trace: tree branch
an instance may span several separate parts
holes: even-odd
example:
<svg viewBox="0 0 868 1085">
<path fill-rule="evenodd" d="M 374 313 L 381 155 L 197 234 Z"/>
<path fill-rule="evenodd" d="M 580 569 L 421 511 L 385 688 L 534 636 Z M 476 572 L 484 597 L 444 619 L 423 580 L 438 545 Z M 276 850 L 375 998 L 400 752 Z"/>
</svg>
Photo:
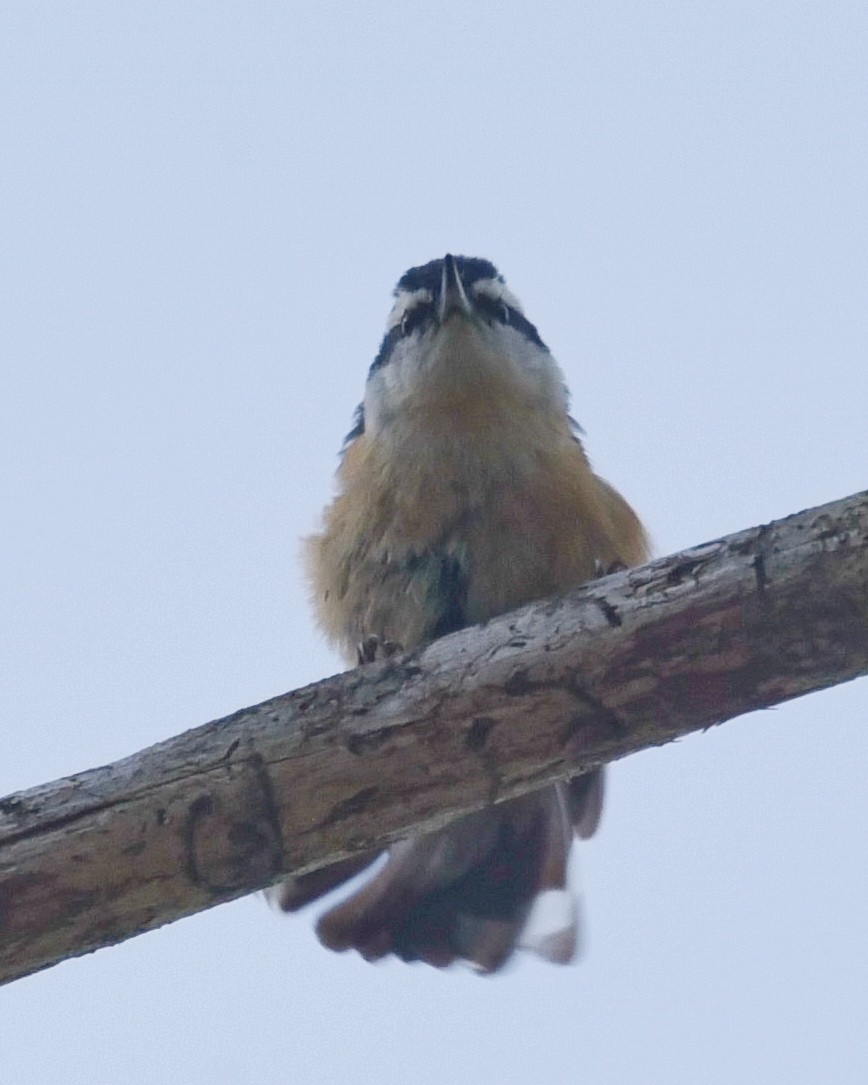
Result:
<svg viewBox="0 0 868 1085">
<path fill-rule="evenodd" d="M 868 492 L 593 582 L 567 597 L 540 602 L 386 663 L 346 673 L 212 722 L 121 761 L 0 800 L 0 983 L 262 888 L 284 872 L 312 869 L 418 829 L 438 827 L 457 815 L 730 718 L 868 673 Z"/>
</svg>

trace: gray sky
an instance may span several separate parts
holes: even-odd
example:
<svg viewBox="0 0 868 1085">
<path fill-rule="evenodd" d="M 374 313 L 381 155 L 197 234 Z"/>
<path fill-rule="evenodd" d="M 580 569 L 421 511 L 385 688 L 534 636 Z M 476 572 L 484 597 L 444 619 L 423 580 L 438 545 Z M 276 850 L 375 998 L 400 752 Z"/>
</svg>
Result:
<svg viewBox="0 0 868 1085">
<path fill-rule="evenodd" d="M 313 627 L 297 562 L 298 538 L 314 528 L 400 272 L 450 250 L 495 260 L 565 370 L 593 462 L 638 508 L 662 553 L 851 493 L 868 484 L 866 348 L 868 9 L 858 2 L 462 3 L 63 3 L 5 0 L 0 8 L 0 275 L 0 502 L 3 510 L 0 794 L 106 762 L 209 719 L 334 672 L 340 665 Z M 859 682 L 739 721 L 617 765 L 601 834 L 581 851 L 590 947 L 579 967 L 559 969 L 525 958 L 497 979 L 333 956 L 318 946 L 308 916 L 282 920 L 252 897 L 0 989 L 0 1079 L 35 1085 L 302 1083 L 608 1083 L 859 1082 L 866 1080 L 868 682 Z"/>
</svg>

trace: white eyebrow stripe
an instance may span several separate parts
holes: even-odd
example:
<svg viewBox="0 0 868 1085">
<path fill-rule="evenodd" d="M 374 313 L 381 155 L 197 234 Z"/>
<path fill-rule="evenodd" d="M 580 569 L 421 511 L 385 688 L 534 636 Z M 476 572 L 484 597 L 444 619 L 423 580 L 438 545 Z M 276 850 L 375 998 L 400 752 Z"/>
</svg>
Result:
<svg viewBox="0 0 868 1085">
<path fill-rule="evenodd" d="M 471 293 L 476 296 L 483 295 L 495 301 L 506 305 L 523 314 L 523 309 L 519 299 L 508 289 L 504 283 L 490 278 L 478 280 L 471 285 Z"/>
<path fill-rule="evenodd" d="M 400 324 L 406 314 L 418 305 L 432 303 L 433 297 L 431 291 L 425 288 L 421 288 L 414 291 L 400 291 L 387 320 L 387 331 Z"/>
</svg>

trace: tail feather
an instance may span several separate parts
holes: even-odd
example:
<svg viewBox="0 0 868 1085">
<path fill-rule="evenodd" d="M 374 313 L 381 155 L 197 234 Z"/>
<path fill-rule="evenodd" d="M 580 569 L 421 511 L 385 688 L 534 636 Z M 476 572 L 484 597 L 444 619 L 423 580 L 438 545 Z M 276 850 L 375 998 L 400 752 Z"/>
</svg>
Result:
<svg viewBox="0 0 868 1085">
<path fill-rule="evenodd" d="M 530 949 L 552 962 L 566 963 L 574 959 L 580 939 L 577 902 L 567 887 L 567 866 L 573 832 L 582 837 L 591 835 L 599 820 L 603 794 L 602 770 L 584 777 L 473 813 L 435 833 L 400 842 L 391 849 L 387 862 L 363 885 L 320 917 L 316 930 L 324 946 L 337 951 L 354 949 L 371 962 L 392 954 L 405 961 L 421 961 L 440 968 L 462 959 L 485 973 L 500 970 L 517 946 Z M 332 867 L 288 880 L 270 893 L 283 910 L 294 910 L 347 880 L 374 860 L 376 853 L 366 853 Z"/>
<path fill-rule="evenodd" d="M 597 829 L 601 818 L 605 791 L 605 769 L 601 767 L 592 771 L 570 779 L 564 786 L 568 812 L 576 834 L 581 839 L 588 839 L 593 836 Z"/>
<path fill-rule="evenodd" d="M 278 884 L 265 891 L 267 900 L 283 911 L 289 912 L 297 910 L 341 885 L 366 868 L 376 859 L 379 851 L 362 853 L 326 867 L 302 875 L 288 877 Z"/>
<path fill-rule="evenodd" d="M 541 892 L 536 898 L 517 945 L 521 948 L 529 950 L 552 963 L 565 964 L 572 962 L 580 951 L 580 925 L 578 900 L 574 892 L 567 889 L 548 889 Z"/>
</svg>

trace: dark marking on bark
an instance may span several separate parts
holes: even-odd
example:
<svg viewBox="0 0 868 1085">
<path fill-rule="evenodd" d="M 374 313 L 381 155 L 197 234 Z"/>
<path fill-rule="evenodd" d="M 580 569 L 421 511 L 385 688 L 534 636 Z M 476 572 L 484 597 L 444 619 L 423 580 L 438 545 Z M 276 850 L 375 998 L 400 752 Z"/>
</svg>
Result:
<svg viewBox="0 0 868 1085">
<path fill-rule="evenodd" d="M 262 851 L 268 842 L 268 838 L 255 823 L 247 821 L 233 823 L 229 828 L 228 837 L 230 843 L 246 853 Z"/>
<path fill-rule="evenodd" d="M 480 753 L 485 746 L 488 736 L 495 724 L 495 720 L 489 717 L 482 716 L 474 718 L 465 736 L 465 746 L 474 753 Z"/>
<path fill-rule="evenodd" d="M 207 794 L 203 794 L 196 797 L 190 804 L 180 833 L 184 848 L 184 864 L 187 875 L 192 884 L 199 886 L 204 885 L 197 865 L 196 852 L 196 834 L 198 826 L 202 819 L 211 816 L 214 810 L 213 798 Z"/>
<path fill-rule="evenodd" d="M 768 551 L 770 530 L 766 524 L 759 528 L 756 540 L 753 566 L 758 594 L 763 597 L 767 589 L 770 585 L 770 581 L 767 570 L 766 557 Z"/>
<path fill-rule="evenodd" d="M 379 789 L 375 786 L 370 786 L 357 792 L 345 800 L 336 804 L 326 817 L 324 824 L 329 825 L 352 817 L 364 810 L 378 793 Z"/>
<path fill-rule="evenodd" d="M 280 825 L 269 776 L 262 758 L 257 755 L 230 771 L 240 774 L 245 787 L 245 801 L 240 811 L 226 810 L 208 794 L 200 795 L 190 804 L 181 832 L 184 849 L 184 868 L 192 884 L 213 894 L 221 894 L 272 880 L 283 870 L 284 860 Z"/>
<path fill-rule="evenodd" d="M 503 687 L 503 692 L 510 697 L 520 697 L 527 696 L 531 694 L 540 687 L 540 683 L 536 682 L 529 678 L 526 670 L 520 669 L 515 672 L 506 682 Z"/>
<path fill-rule="evenodd" d="M 769 582 L 766 570 L 765 561 L 765 556 L 761 553 L 757 553 L 753 560 L 753 564 L 758 591 L 760 595 L 764 594 Z"/>
<path fill-rule="evenodd" d="M 349 735 L 345 741 L 345 748 L 356 757 L 375 751 L 384 745 L 388 737 L 388 733 L 385 729 L 381 728 L 368 733 Z"/>
<path fill-rule="evenodd" d="M 57 894 L 54 888 L 58 879 L 54 876 L 49 876 L 39 873 L 11 873 L 0 876 L 0 930 L 4 935 L 4 939 L 18 932 L 26 933 L 32 920 L 32 903 L 49 896 L 56 905 Z"/>
<path fill-rule="evenodd" d="M 96 906 L 100 899 L 100 893 L 95 890 L 82 890 L 78 891 L 64 891 L 59 898 L 62 904 L 65 919 L 72 919 L 79 914 L 87 914 Z"/>
<path fill-rule="evenodd" d="M 595 715 L 599 719 L 604 722 L 613 736 L 619 739 L 625 738 L 630 732 L 630 728 L 619 718 L 617 714 L 592 693 L 577 680 L 573 684 L 573 692 L 577 699 L 588 707 Z"/>
<path fill-rule="evenodd" d="M 622 620 L 617 608 L 604 597 L 599 597 L 593 596 L 593 600 L 605 617 L 609 625 L 616 628 L 622 626 Z"/>
<path fill-rule="evenodd" d="M 828 514 L 824 513 L 815 518 L 811 526 L 815 530 L 818 541 L 825 541 L 836 537 L 837 533 L 834 520 Z"/>
<path fill-rule="evenodd" d="M 687 559 L 680 562 L 667 571 L 666 578 L 666 583 L 671 586 L 675 586 L 682 583 L 688 578 L 695 579 L 695 573 L 697 568 L 700 563 L 691 559 Z"/>
<path fill-rule="evenodd" d="M 252 758 L 252 766 L 259 785 L 262 807 L 271 836 L 272 873 L 277 876 L 284 868 L 284 850 L 279 810 L 267 765 L 261 755 L 257 754 Z"/>
<path fill-rule="evenodd" d="M 589 747 L 597 748 L 601 742 L 610 738 L 611 730 L 607 721 L 602 721 L 597 717 L 592 717 L 582 714 L 573 715 L 563 729 L 560 736 L 565 762 L 572 774 L 578 768 L 582 774 L 597 766 L 597 759 L 590 761 L 586 755 Z"/>
</svg>

